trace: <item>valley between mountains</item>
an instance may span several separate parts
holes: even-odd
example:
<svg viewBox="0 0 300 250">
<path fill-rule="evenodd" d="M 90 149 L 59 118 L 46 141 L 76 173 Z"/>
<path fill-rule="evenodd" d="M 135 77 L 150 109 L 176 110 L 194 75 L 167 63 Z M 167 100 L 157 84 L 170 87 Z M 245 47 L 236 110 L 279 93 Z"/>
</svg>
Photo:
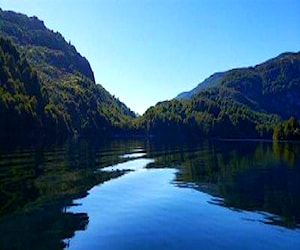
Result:
<svg viewBox="0 0 300 250">
<path fill-rule="evenodd" d="M 29 17 L 23 14 L 0 10 L 1 25 L 0 34 L 0 136 L 20 135 L 37 136 L 80 136 L 119 137 L 147 136 L 163 138 L 199 138 L 203 137 L 226 138 L 256 138 L 300 140 L 300 53 L 285 52 L 258 65 L 245 68 L 231 69 L 225 72 L 214 73 L 192 90 L 180 94 L 172 100 L 162 101 L 151 107 L 141 116 L 137 115 L 117 98 L 113 96 L 101 84 L 96 84 L 92 68 L 87 59 L 80 54 L 72 44 L 66 42 L 62 34 L 50 30 L 36 17 Z"/>
</svg>

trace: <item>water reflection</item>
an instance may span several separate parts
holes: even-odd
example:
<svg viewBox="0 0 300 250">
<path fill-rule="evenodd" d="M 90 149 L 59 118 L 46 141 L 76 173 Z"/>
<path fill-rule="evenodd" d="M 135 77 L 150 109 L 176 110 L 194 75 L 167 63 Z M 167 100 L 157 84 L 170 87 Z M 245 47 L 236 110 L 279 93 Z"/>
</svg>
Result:
<svg viewBox="0 0 300 250">
<path fill-rule="evenodd" d="M 134 218 L 151 207 L 152 211 L 160 213 L 159 209 L 163 206 L 164 219 L 168 218 L 168 211 L 172 210 L 171 219 L 178 211 L 163 199 L 171 198 L 179 204 L 191 213 L 199 213 L 188 206 L 198 203 L 180 190 L 187 189 L 202 195 L 209 194 L 209 205 L 222 208 L 226 207 L 239 211 L 260 211 L 259 221 L 269 224 L 274 224 L 290 228 L 298 228 L 300 223 L 300 144 L 277 143 L 248 141 L 213 141 L 205 140 L 197 142 L 170 142 L 134 140 L 117 140 L 102 142 L 79 140 L 71 140 L 66 143 L 54 144 L 37 144 L 14 146 L 0 145 L 0 249 L 59 249 L 67 246 L 76 231 L 86 230 L 94 218 L 89 212 L 74 208 L 79 198 L 87 197 L 93 188 L 105 187 L 97 197 L 103 197 L 107 207 L 101 207 L 102 211 L 107 211 L 107 215 L 100 215 L 107 218 L 115 201 L 115 196 L 108 187 L 115 186 L 115 192 L 121 192 L 116 178 L 121 176 L 123 188 L 130 191 L 132 195 L 124 197 L 124 204 L 121 196 L 119 197 L 120 203 L 115 209 L 120 209 L 125 206 L 132 220 L 130 226 L 135 222 Z M 132 192 L 139 195 L 139 200 L 133 199 Z M 100 217 L 98 207 L 95 218 Z M 145 172 L 144 167 L 153 169 Z M 122 228 L 126 232 L 126 223 Z M 193 198 L 199 197 L 193 193 Z M 130 214 L 134 210 L 137 214 Z M 252 220 L 250 215 L 246 219 Z M 73 206 L 74 209 L 65 209 Z M 123 217 L 117 217 L 122 221 Z"/>
<path fill-rule="evenodd" d="M 171 166 L 176 167 L 180 170 L 177 174 L 175 182 L 178 186 L 193 188 L 210 194 L 221 199 L 214 199 L 212 203 L 236 209 L 255 211 L 265 211 L 275 215 L 267 215 L 265 222 L 292 228 L 299 227 L 300 221 L 300 161 L 299 163 L 300 149 L 299 144 L 277 143 L 266 142 L 226 141 L 213 142 L 205 141 L 196 146 L 186 145 L 180 149 L 170 150 L 166 153 L 158 154 L 152 167 L 158 167 Z"/>
<path fill-rule="evenodd" d="M 75 201 L 81 206 L 67 208 L 70 213 L 87 212 L 90 217 L 90 224 L 86 231 L 77 233 L 69 242 L 69 249 L 197 249 L 201 248 L 206 249 L 296 249 L 300 242 L 299 230 L 292 230 L 281 227 L 295 228 L 299 222 L 298 218 L 299 204 L 295 203 L 298 199 L 296 187 L 286 188 L 288 182 L 298 184 L 290 177 L 295 176 L 295 180 L 299 179 L 296 174 L 298 149 L 294 148 L 295 155 L 293 168 L 281 149 L 281 145 L 277 145 L 279 153 L 274 154 L 272 144 L 268 142 L 237 142 L 204 141 L 197 143 L 175 144 L 151 142 L 145 142 L 146 158 L 137 158 L 102 169 L 106 171 L 131 170 L 121 177 L 91 188 L 89 196 Z M 290 202 L 282 200 L 290 191 Z M 278 179 L 286 171 L 291 171 L 288 176 Z M 281 207 L 288 207 L 285 214 L 281 212 Z M 281 200 L 286 203 L 282 205 Z"/>
<path fill-rule="evenodd" d="M 29 144 L 24 143 L 7 146 L 3 144 L 0 145 L 0 249 L 62 249 L 66 243 L 62 239 L 71 238 L 76 230 L 84 230 L 89 222 L 88 213 L 74 213 L 66 212 L 65 208 L 73 203 L 73 198 L 85 197 L 92 187 L 110 179 L 122 175 L 124 171 L 109 172 L 97 171 L 100 166 L 104 167 L 125 161 L 118 156 L 128 153 L 128 148 L 135 146 L 140 146 L 139 142 L 133 141 L 88 142 L 84 140 L 71 140 L 66 143 L 58 144 Z"/>
</svg>

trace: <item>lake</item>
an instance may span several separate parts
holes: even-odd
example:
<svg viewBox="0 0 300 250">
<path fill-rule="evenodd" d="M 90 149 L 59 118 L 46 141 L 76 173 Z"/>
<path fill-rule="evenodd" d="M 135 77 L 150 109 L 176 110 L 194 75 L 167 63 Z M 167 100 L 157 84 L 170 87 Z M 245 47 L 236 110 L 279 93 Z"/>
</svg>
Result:
<svg viewBox="0 0 300 250">
<path fill-rule="evenodd" d="M 168 142 L 145 140 L 115 140 L 102 142 L 79 139 L 58 143 L 27 143 L 2 142 L 0 148 L 0 249 L 202 249 L 299 249 L 300 243 L 300 143 L 276 143 L 265 141 L 234 141 L 204 140 L 197 142 Z"/>
</svg>

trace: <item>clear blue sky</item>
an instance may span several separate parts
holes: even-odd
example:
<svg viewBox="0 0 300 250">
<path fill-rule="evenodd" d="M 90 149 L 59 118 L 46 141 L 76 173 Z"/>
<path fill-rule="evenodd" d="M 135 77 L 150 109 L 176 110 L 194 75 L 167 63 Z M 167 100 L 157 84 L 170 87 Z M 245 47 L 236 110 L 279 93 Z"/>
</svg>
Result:
<svg viewBox="0 0 300 250">
<path fill-rule="evenodd" d="M 133 110 L 141 114 L 149 107 L 160 101 L 173 98 L 179 93 L 193 88 L 212 73 L 238 67 L 254 65 L 259 63 L 286 51 L 300 51 L 300 0 L 177 0 L 46 0 L 0 0 L 0 7 L 5 10 L 12 10 L 24 13 L 30 16 L 35 15 L 44 20 L 46 27 L 59 32 L 76 47 L 78 51 L 88 59 L 93 69 L 97 83 L 101 83 L 109 92 L 119 98 Z"/>
</svg>

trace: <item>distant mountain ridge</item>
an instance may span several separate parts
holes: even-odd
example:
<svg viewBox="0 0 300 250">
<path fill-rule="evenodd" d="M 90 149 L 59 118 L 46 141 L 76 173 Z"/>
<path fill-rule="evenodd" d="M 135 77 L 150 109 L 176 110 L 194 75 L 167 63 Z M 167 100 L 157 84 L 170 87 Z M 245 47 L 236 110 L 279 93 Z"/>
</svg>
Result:
<svg viewBox="0 0 300 250">
<path fill-rule="evenodd" d="M 216 74 L 213 75 L 193 90 L 170 101 L 161 102 L 147 110 L 143 116 L 142 123 L 146 133 L 150 135 L 163 136 L 176 136 L 190 137 L 205 136 L 235 138 L 272 138 L 272 134 L 275 126 L 279 123 L 292 117 L 296 119 L 300 119 L 300 52 L 296 53 L 284 53 L 261 64 L 251 67 L 235 69 L 224 72 L 220 75 Z"/>
<path fill-rule="evenodd" d="M 224 74 L 221 85 L 226 88 L 231 89 L 239 96 L 241 103 L 247 104 L 256 110 L 262 110 L 268 113 L 272 113 L 277 114 L 284 119 L 294 116 L 300 119 L 300 104 L 299 100 L 300 96 L 300 52 L 295 53 L 289 52 L 285 52 L 276 57 L 266 61 L 253 67 L 242 68 L 229 70 Z"/>
<path fill-rule="evenodd" d="M 210 88 L 215 87 L 221 83 L 224 72 L 217 72 L 212 75 L 204 80 L 204 81 L 198 84 L 195 88 L 190 91 L 183 92 L 179 94 L 176 98 L 177 99 L 186 99 L 190 98 L 194 95 L 208 88 Z"/>
<path fill-rule="evenodd" d="M 175 99 L 188 99 L 194 97 L 202 92 L 208 91 L 217 88 L 222 91 L 224 97 L 236 99 L 240 102 L 247 105 L 256 110 L 263 110 L 271 113 L 275 113 L 287 119 L 291 114 L 297 117 L 300 117 L 299 85 L 300 79 L 300 53 L 285 52 L 276 57 L 266 61 L 253 67 L 239 68 L 233 69 L 220 73 L 215 73 L 198 85 L 192 90 L 178 95 Z M 284 100 L 279 100 L 283 98 L 287 98 Z"/>
<path fill-rule="evenodd" d="M 0 30 L 2 57 L 1 66 L 6 68 L 0 83 L 0 99 L 1 117 L 9 117 L 12 113 L 15 118 L 1 121 L 3 134 L 13 134 L 17 133 L 30 134 L 82 135 L 99 134 L 106 136 L 122 133 L 130 128 L 131 120 L 136 116 L 126 105 L 114 97 L 100 85 L 95 83 L 94 74 L 88 61 L 78 53 L 75 47 L 66 41 L 60 33 L 51 31 L 36 17 L 31 17 L 11 11 L 4 11 L 0 9 Z M 35 94 L 24 91 L 19 86 L 30 86 L 29 78 L 21 75 L 24 68 L 36 76 L 35 83 L 38 87 L 39 98 L 30 104 L 28 100 L 34 98 Z M 22 125 L 15 121 L 27 114 L 35 119 L 28 119 L 28 123 Z M 20 102 L 25 107 L 31 107 L 26 109 L 17 107 Z M 24 95 L 22 101 L 18 100 L 20 95 Z M 19 66 L 25 61 L 28 66 Z M 39 107 L 39 113 L 35 112 L 35 107 Z M 21 71 L 15 73 L 15 68 Z"/>
<path fill-rule="evenodd" d="M 229 138 L 272 138 L 273 131 L 277 128 L 276 138 L 296 138 L 300 133 L 297 123 L 300 116 L 300 53 L 284 53 L 265 62 L 252 67 L 233 69 L 223 72 L 213 74 L 192 90 L 181 94 L 172 100 L 160 102 L 146 111 L 143 116 L 138 117 L 123 103 L 113 96 L 100 85 L 95 83 L 94 74 L 88 61 L 78 53 L 74 46 L 67 42 L 60 33 L 51 31 L 36 17 L 30 17 L 10 11 L 4 11 L 0 10 L 0 136 L 26 134 L 35 135 L 93 135 L 103 137 L 125 135 L 137 135 L 163 137 L 185 137 L 198 138 L 203 136 Z"/>
</svg>

